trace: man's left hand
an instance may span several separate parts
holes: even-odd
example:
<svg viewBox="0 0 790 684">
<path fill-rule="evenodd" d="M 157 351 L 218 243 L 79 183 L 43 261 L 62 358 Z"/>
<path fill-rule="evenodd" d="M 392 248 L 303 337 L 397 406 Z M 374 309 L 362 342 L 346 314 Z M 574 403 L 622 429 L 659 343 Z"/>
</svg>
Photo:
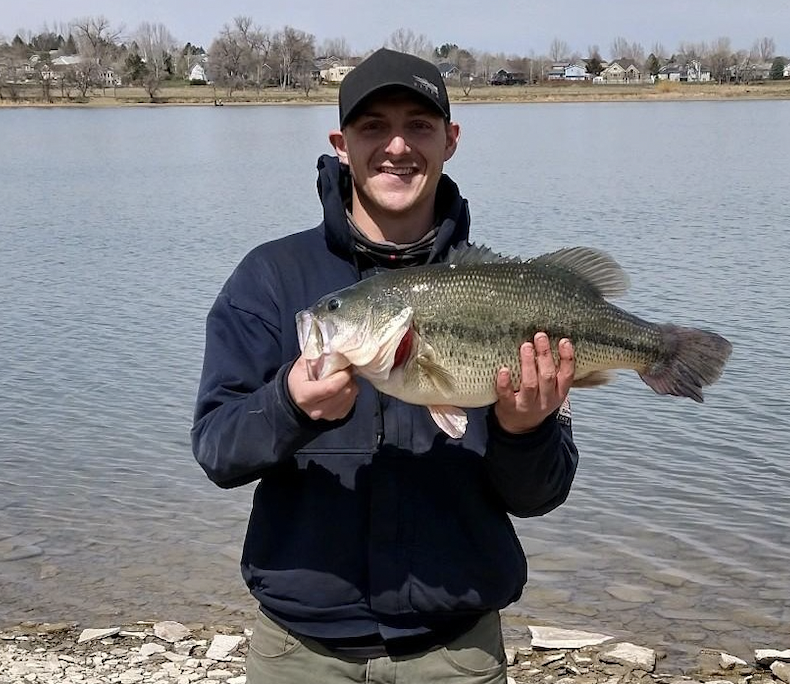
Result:
<svg viewBox="0 0 790 684">
<path fill-rule="evenodd" d="M 518 434 L 534 430 L 550 415 L 560 407 L 565 399 L 573 382 L 575 369 L 573 344 L 566 338 L 561 339 L 558 345 L 559 361 L 555 363 L 547 335 L 539 331 L 532 342 L 526 342 L 520 347 L 521 380 L 519 385 L 514 391 L 508 367 L 499 370 L 496 381 L 497 401 L 494 408 L 496 417 L 501 427 L 508 432 Z"/>
</svg>

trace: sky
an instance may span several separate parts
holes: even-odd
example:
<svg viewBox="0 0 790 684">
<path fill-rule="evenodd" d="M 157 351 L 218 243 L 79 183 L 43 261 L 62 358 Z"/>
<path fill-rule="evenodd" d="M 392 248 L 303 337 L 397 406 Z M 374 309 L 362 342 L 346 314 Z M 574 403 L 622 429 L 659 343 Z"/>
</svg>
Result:
<svg viewBox="0 0 790 684">
<path fill-rule="evenodd" d="M 135 0 L 0 0 L 0 36 L 10 40 L 20 29 L 33 32 L 60 27 L 77 18 L 105 16 L 114 28 L 130 36 L 141 22 L 163 23 L 180 44 L 188 42 L 207 48 L 225 23 L 231 24 L 235 16 L 250 16 L 254 23 L 273 32 L 287 26 L 314 34 L 317 46 L 327 39 L 344 38 L 353 52 L 361 54 L 381 46 L 396 29 L 408 29 L 427 38 L 434 46 L 452 42 L 463 48 L 524 56 L 547 55 L 554 39 L 562 41 L 583 57 L 591 46 L 598 46 L 603 58 L 616 58 L 609 51 L 615 38 L 641 44 L 647 54 L 659 43 L 669 55 L 682 43 L 712 43 L 722 37 L 730 38 L 732 50 L 750 49 L 758 39 L 773 38 L 777 55 L 790 56 L 790 0 L 658 0 L 651 2 L 627 0 L 592 1 L 588 0 L 399 0 L 337 0 L 327 3 L 292 0 L 265 3 L 258 0 Z"/>
</svg>

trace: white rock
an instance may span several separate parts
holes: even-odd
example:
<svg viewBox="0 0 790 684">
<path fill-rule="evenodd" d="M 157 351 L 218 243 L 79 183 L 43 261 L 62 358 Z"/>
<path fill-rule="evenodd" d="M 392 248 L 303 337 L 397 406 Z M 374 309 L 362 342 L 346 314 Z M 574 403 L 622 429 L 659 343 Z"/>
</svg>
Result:
<svg viewBox="0 0 790 684">
<path fill-rule="evenodd" d="M 215 635 L 204 657 L 217 661 L 221 661 L 227 659 L 230 654 L 244 641 L 244 637 L 240 636 L 224 635 Z"/>
<path fill-rule="evenodd" d="M 150 642 L 148 643 L 144 643 L 140 648 L 140 655 L 147 657 L 156 654 L 163 653 L 166 651 L 165 647 L 157 643 Z"/>
<path fill-rule="evenodd" d="M 189 659 L 188 655 L 179 654 L 166 651 L 162 654 L 165 658 L 174 663 L 183 663 Z"/>
<path fill-rule="evenodd" d="M 780 651 L 772 649 L 757 649 L 755 652 L 755 660 L 759 665 L 768 666 L 775 661 L 790 661 L 790 649 Z"/>
<path fill-rule="evenodd" d="M 746 661 L 725 652 L 720 652 L 719 664 L 722 669 L 731 669 L 738 666 L 745 666 L 747 665 Z"/>
<path fill-rule="evenodd" d="M 505 654 L 507 665 L 510 666 L 514 665 L 516 662 L 517 653 L 515 648 L 509 647 L 505 649 Z"/>
<path fill-rule="evenodd" d="M 599 660 L 610 663 L 617 663 L 638 668 L 651 673 L 655 668 L 656 662 L 656 654 L 654 650 L 636 645 L 628 642 L 616 644 L 599 653 Z"/>
<path fill-rule="evenodd" d="M 507 684 L 517 684 L 516 681 L 513 677 L 509 676 L 508 675 L 506 680 Z"/>
<path fill-rule="evenodd" d="M 790 683 L 790 664 L 784 662 L 778 661 L 774 661 L 770 667 L 772 673 L 779 679 L 786 683 Z"/>
<path fill-rule="evenodd" d="M 233 673 L 228 670 L 224 669 L 213 669 L 207 671 L 206 676 L 208 679 L 217 680 L 226 680 L 232 677 Z"/>
<path fill-rule="evenodd" d="M 582 631 L 540 626 L 529 625 L 529 629 L 532 635 L 532 648 L 553 649 L 574 649 L 597 645 L 614 638 L 607 635 Z"/>
<path fill-rule="evenodd" d="M 77 643 L 83 643 L 89 641 L 116 635 L 122 630 L 119 626 L 115 628 L 97 629 L 84 629 L 79 636 Z"/>
<path fill-rule="evenodd" d="M 143 671 L 138 668 L 133 668 L 121 673 L 119 676 L 119 682 L 122 684 L 137 684 L 143 680 Z"/>
<path fill-rule="evenodd" d="M 233 677 L 227 680 L 227 684 L 246 684 L 246 675 L 240 675 L 242 676 Z"/>
<path fill-rule="evenodd" d="M 172 643 L 186 639 L 191 633 L 189 629 L 179 622 L 169 621 L 163 621 L 154 624 L 153 629 L 155 636 L 165 641 Z"/>
<path fill-rule="evenodd" d="M 206 640 L 187 639 L 174 644 L 173 650 L 177 653 L 182 654 L 189 655 L 194 648 L 199 646 L 203 646 L 207 644 Z"/>
</svg>

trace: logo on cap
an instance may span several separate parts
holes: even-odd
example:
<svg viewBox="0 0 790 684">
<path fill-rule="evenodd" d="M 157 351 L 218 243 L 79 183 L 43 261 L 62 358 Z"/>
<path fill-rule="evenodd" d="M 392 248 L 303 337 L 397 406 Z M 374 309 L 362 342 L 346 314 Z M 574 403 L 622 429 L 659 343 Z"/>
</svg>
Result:
<svg viewBox="0 0 790 684">
<path fill-rule="evenodd" d="M 413 76 L 415 86 L 421 89 L 428 91 L 432 95 L 434 99 L 439 99 L 439 90 L 437 86 L 433 83 L 422 77 L 414 75 Z"/>
</svg>

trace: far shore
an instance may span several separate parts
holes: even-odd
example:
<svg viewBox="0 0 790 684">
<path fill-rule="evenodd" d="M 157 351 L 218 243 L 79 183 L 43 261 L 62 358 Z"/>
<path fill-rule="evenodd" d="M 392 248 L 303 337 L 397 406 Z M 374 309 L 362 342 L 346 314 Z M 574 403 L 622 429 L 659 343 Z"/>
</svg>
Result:
<svg viewBox="0 0 790 684">
<path fill-rule="evenodd" d="M 452 104 L 471 103 L 518 103 L 670 101 L 781 100 L 790 100 L 790 79 L 747 84 L 685 83 L 662 81 L 652 84 L 616 84 L 564 83 L 523 86 L 489 86 L 473 87 L 467 94 L 458 86 L 447 86 Z M 142 87 L 122 87 L 93 90 L 85 99 L 73 92 L 65 97 L 57 86 L 50 92 L 50 102 L 44 99 L 40 87 L 27 83 L 17 94 L 16 99 L 12 99 L 4 91 L 0 107 L 67 107 L 71 108 L 94 107 L 190 105 L 202 106 L 229 105 L 300 105 L 333 104 L 337 103 L 337 87 L 319 86 L 309 90 L 269 88 L 258 90 L 251 89 L 235 91 L 228 97 L 227 91 L 209 86 L 163 86 L 152 100 Z"/>
</svg>

